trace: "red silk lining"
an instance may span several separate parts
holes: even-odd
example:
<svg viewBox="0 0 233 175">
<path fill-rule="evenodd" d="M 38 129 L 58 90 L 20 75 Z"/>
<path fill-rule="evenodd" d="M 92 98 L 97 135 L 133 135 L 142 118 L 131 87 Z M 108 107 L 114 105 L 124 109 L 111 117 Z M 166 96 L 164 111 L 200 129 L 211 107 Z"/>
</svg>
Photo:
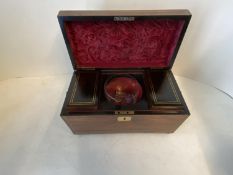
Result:
<svg viewBox="0 0 233 175">
<path fill-rule="evenodd" d="M 162 68 L 168 66 L 172 56 L 184 24 L 184 20 L 160 19 L 154 20 L 148 19 L 146 20 L 139 20 L 127 22 L 103 21 L 70 21 L 65 22 L 65 30 L 74 60 L 77 67 L 114 68 L 124 68 L 147 67 Z"/>
</svg>

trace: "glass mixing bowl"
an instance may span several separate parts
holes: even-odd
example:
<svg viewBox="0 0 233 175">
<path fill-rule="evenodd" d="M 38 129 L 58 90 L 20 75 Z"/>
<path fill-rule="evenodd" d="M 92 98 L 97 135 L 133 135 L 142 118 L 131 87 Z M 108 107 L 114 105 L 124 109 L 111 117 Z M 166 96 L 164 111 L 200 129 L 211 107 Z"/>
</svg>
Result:
<svg viewBox="0 0 233 175">
<path fill-rule="evenodd" d="M 142 94 L 142 88 L 139 82 L 134 77 L 130 76 L 126 75 L 128 76 L 120 75 L 122 76 L 115 76 L 111 77 L 105 81 L 104 88 L 105 97 L 111 102 L 115 105 L 121 105 L 119 106 L 134 104 L 141 100 Z"/>
</svg>

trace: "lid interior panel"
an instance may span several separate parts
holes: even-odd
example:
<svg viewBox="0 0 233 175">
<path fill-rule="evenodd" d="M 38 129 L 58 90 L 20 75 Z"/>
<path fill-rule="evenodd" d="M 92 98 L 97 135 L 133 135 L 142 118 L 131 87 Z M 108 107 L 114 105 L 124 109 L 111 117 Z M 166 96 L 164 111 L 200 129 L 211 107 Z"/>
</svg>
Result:
<svg viewBox="0 0 233 175">
<path fill-rule="evenodd" d="M 143 19 L 132 21 L 123 21 L 101 20 L 64 21 L 64 29 L 72 57 L 76 68 L 94 67 L 95 68 L 145 68 L 149 67 L 156 68 L 164 68 L 169 67 L 171 60 L 178 43 L 182 31 L 185 25 L 185 19 L 181 18 L 165 18 L 159 19 Z"/>
</svg>

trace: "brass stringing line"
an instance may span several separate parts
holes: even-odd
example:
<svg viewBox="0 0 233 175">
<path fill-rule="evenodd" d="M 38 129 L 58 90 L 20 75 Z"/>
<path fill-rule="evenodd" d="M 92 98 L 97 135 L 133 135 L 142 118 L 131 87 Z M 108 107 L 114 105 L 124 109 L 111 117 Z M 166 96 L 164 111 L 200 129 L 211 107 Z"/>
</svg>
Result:
<svg viewBox="0 0 233 175">
<path fill-rule="evenodd" d="M 165 76 L 169 77 L 168 78 L 170 84 L 172 88 L 172 90 L 175 96 L 176 100 L 177 101 L 170 101 L 167 103 L 180 103 L 179 97 L 178 96 L 176 92 L 173 84 L 170 77 L 171 76 L 169 72 L 169 74 Z M 151 79 L 149 79 L 150 83 L 150 85 L 152 89 L 153 93 L 152 91 L 152 96 L 155 102 L 158 103 L 165 103 L 163 102 L 159 102 L 157 99 L 156 93 L 155 93 L 153 85 Z"/>
<path fill-rule="evenodd" d="M 94 92 L 93 96 L 93 101 L 92 99 L 93 103 L 96 101 L 96 89 L 97 89 L 95 85 L 94 90 L 93 94 Z M 95 84 L 96 86 L 97 81 L 98 77 L 97 79 L 97 75 L 96 74 Z"/>
<path fill-rule="evenodd" d="M 150 86 L 152 90 L 152 96 L 154 101 L 157 102 L 157 99 L 155 94 L 154 87 L 152 83 L 151 77 L 149 77 Z"/>
<path fill-rule="evenodd" d="M 180 100 L 177 93 L 176 94 L 175 88 L 171 79 L 171 77 L 170 72 L 168 78 L 170 83 L 172 87 L 173 92 L 176 98 L 177 102 L 180 102 Z"/>
<path fill-rule="evenodd" d="M 79 80 L 79 75 L 78 73 L 77 81 L 75 81 L 74 88 L 71 96 L 70 103 L 70 104 L 74 102 L 73 101 L 77 87 L 77 83 Z"/>
<path fill-rule="evenodd" d="M 74 97 L 77 90 L 77 84 L 79 80 L 79 75 L 76 83 L 75 81 L 75 87 L 73 91 L 71 101 L 69 102 L 73 103 L 70 105 L 76 105 L 74 104 L 83 105 L 90 104 L 94 104 L 96 99 L 96 85 L 94 88 L 92 100 L 88 102 L 73 102 Z M 96 76 L 95 84 L 96 84 L 97 78 Z"/>
</svg>

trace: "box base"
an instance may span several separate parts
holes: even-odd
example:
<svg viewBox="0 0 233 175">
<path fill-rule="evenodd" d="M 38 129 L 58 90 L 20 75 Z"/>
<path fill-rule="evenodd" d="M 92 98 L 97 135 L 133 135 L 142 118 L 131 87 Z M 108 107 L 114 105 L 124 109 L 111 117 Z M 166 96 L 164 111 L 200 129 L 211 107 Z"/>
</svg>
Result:
<svg viewBox="0 0 233 175">
<path fill-rule="evenodd" d="M 122 116 L 109 115 L 107 116 L 77 116 L 62 116 L 63 119 L 70 128 L 74 134 L 81 134 L 104 133 L 142 133 L 146 132 L 163 133 L 172 133 L 187 119 L 188 115 L 153 115 L 155 116 L 147 115 Z M 118 117 L 130 117 L 130 121 L 120 121 Z"/>
<path fill-rule="evenodd" d="M 170 133 L 174 132 L 184 121 L 190 114 L 188 109 L 177 84 L 171 71 L 169 70 L 150 70 L 143 69 L 139 70 L 92 70 L 78 71 L 74 73 L 62 110 L 61 115 L 63 119 L 70 128 L 74 134 L 103 133 L 118 133 L 141 132 L 147 132 Z M 136 104 L 127 106 L 115 106 L 105 98 L 103 88 L 104 83 L 108 77 L 116 74 L 124 75 L 129 74 L 137 78 L 143 88 L 143 96 L 140 102 Z"/>
</svg>

